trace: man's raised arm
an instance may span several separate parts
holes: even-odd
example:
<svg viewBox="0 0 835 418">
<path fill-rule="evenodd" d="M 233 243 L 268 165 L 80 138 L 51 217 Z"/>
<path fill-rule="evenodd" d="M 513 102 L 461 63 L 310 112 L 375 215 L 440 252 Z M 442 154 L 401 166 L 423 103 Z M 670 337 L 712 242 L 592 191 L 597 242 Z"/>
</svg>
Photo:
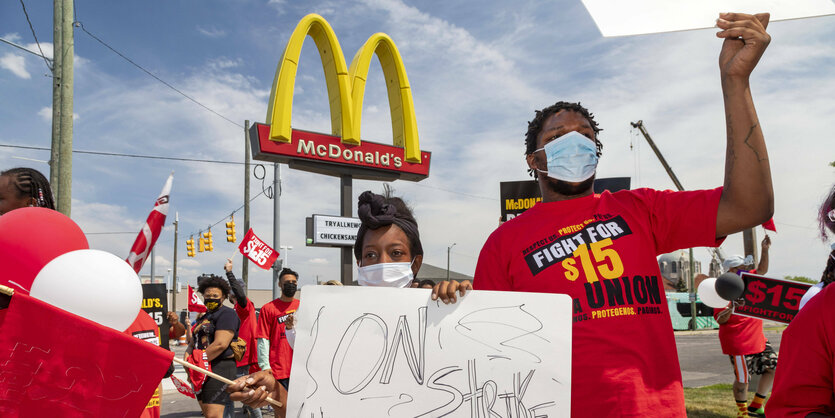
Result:
<svg viewBox="0 0 835 418">
<path fill-rule="evenodd" d="M 770 14 L 749 15 L 738 13 L 722 13 L 716 24 L 721 30 L 716 36 L 724 39 L 719 61 L 726 119 L 727 139 L 724 186 L 718 209 L 716 232 L 716 237 L 723 237 L 760 224 L 770 219 L 773 213 L 774 201 L 770 169 L 766 147 L 749 86 L 749 77 L 771 40 L 766 30 Z"/>
</svg>

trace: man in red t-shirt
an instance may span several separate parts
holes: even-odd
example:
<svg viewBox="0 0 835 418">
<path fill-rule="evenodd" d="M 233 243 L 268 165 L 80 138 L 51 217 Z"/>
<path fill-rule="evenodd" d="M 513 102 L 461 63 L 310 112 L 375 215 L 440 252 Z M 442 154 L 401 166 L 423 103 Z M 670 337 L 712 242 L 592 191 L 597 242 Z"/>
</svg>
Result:
<svg viewBox="0 0 835 418">
<path fill-rule="evenodd" d="M 676 417 L 686 416 L 680 370 L 672 328 L 656 256 L 682 248 L 717 245 L 726 236 L 769 220 L 773 211 L 773 193 L 766 149 L 748 86 L 748 77 L 771 39 L 765 31 L 769 15 L 729 14 L 720 14 L 718 37 L 725 39 L 719 58 L 728 136 L 724 188 L 687 192 L 660 191 L 645 189 L 593 194 L 593 183 L 602 143 L 597 139 L 599 129 L 591 114 L 577 103 L 559 102 L 537 113 L 528 126 L 526 158 L 530 170 L 538 180 L 543 201 L 492 232 L 480 254 L 473 283 L 474 289 L 559 293 L 573 297 L 571 416 Z"/>
<path fill-rule="evenodd" d="M 761 320 L 733 314 L 734 308 L 743 304 L 745 300 L 739 299 L 723 309 L 714 309 L 714 317 L 720 325 L 719 332 L 720 343 L 725 354 L 729 355 L 734 371 L 733 395 L 738 408 L 738 416 L 760 416 L 764 414 L 762 407 L 774 380 L 774 373 L 777 362 L 777 355 L 763 333 Z M 762 243 L 761 259 L 756 270 L 745 271 L 753 262 L 753 257 L 745 258 L 738 255 L 730 256 L 723 261 L 723 268 L 728 272 L 740 275 L 744 272 L 763 274 L 768 272 L 768 252 L 771 242 L 767 234 Z M 746 404 L 750 372 L 761 376 L 755 396 L 750 405 Z"/>
<path fill-rule="evenodd" d="M 233 264 L 231 259 L 227 259 L 224 267 L 231 289 L 230 300 L 240 321 L 240 327 L 238 333 L 238 337 L 246 343 L 246 349 L 244 355 L 240 360 L 236 362 L 237 370 L 237 377 L 239 377 L 259 371 L 256 334 L 257 328 L 256 314 L 254 304 L 247 296 L 243 281 L 237 279 L 232 271 L 233 269 Z M 244 405 L 244 409 L 249 412 L 249 418 L 262 418 L 261 410 Z"/>
<path fill-rule="evenodd" d="M 282 294 L 279 298 L 266 304 L 261 308 L 256 336 L 258 340 L 258 361 L 262 370 L 271 370 L 276 380 L 288 390 L 293 351 L 287 340 L 284 322 L 298 309 L 299 300 L 294 298 L 297 289 L 298 273 L 288 268 L 284 268 L 279 275 L 279 284 Z"/>
<path fill-rule="evenodd" d="M 158 346 L 160 345 L 160 334 L 159 327 L 154 320 L 144 310 L 140 310 L 135 320 L 124 332 L 129 335 Z M 139 418 L 160 418 L 160 408 L 162 385 L 160 384 L 152 396 Z"/>
<path fill-rule="evenodd" d="M 733 314 L 735 307 L 740 306 L 745 302 L 740 299 L 734 302 L 724 309 L 714 309 L 714 317 L 720 325 L 719 332 L 720 343 L 724 354 L 729 355 L 734 371 L 733 393 L 738 409 L 738 417 L 755 416 L 763 416 L 760 410 L 771 388 L 777 363 L 777 355 L 763 333 L 762 320 Z M 749 378 L 750 373 L 761 375 L 755 397 L 750 406 L 747 403 L 747 397 Z"/>
</svg>

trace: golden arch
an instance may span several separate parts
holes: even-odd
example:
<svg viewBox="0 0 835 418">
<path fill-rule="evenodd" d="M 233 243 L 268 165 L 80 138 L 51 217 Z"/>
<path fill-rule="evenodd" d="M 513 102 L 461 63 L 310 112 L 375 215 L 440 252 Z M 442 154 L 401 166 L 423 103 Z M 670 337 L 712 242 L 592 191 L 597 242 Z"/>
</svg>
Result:
<svg viewBox="0 0 835 418">
<path fill-rule="evenodd" d="M 316 14 L 309 14 L 300 21 L 290 38 L 279 63 L 272 87 L 267 116 L 270 125 L 270 140 L 291 143 L 291 122 L 293 96 L 296 73 L 302 45 L 308 35 L 314 40 L 322 61 L 328 91 L 333 136 L 341 136 L 343 143 L 359 145 L 362 107 L 366 81 L 373 53 L 378 55 L 386 81 L 392 122 L 393 144 L 404 148 L 406 160 L 413 163 L 422 162 L 412 95 L 404 65 L 395 44 L 388 35 L 381 33 L 372 35 L 354 57 L 349 72 L 346 67 L 344 56 L 334 32 L 325 19 Z"/>
</svg>

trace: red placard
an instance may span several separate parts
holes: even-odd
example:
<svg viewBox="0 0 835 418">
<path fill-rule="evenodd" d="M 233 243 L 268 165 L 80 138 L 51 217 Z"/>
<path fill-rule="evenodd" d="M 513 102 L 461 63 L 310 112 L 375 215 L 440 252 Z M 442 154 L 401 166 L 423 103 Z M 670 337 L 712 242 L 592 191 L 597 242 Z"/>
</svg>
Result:
<svg viewBox="0 0 835 418">
<path fill-rule="evenodd" d="M 285 163 L 295 160 L 305 160 L 329 165 L 358 167 L 384 173 L 397 174 L 404 180 L 420 181 L 428 176 L 431 156 L 431 152 L 421 151 L 421 163 L 412 163 L 405 160 L 404 148 L 365 141 L 358 145 L 343 144 L 340 137 L 299 130 L 292 130 L 292 142 L 288 143 L 269 140 L 270 125 L 254 124 L 251 131 L 253 159 Z"/>
<path fill-rule="evenodd" d="M 249 229 L 239 247 L 239 251 L 261 268 L 266 269 L 270 269 L 280 254 L 261 240 L 255 235 L 252 229 Z"/>
<path fill-rule="evenodd" d="M 755 318 L 775 321 L 785 323 L 789 323 L 798 312 L 800 300 L 811 285 L 804 283 L 788 280 L 768 278 L 764 276 L 747 273 L 743 273 L 742 278 L 746 285 L 742 298 L 746 301 L 744 305 L 736 307 L 734 313 Z"/>
<path fill-rule="evenodd" d="M 188 307 L 188 311 L 193 312 L 206 312 L 206 307 L 197 295 L 193 288 L 189 284 L 188 289 L 188 294 L 189 298 Z"/>
</svg>

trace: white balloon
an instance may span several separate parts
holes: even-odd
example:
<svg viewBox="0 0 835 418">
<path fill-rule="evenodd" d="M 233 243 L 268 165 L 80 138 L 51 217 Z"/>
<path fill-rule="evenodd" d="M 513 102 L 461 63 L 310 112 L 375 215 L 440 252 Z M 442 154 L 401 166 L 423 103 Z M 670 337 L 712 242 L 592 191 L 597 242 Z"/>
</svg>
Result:
<svg viewBox="0 0 835 418">
<path fill-rule="evenodd" d="M 128 328 L 136 318 L 142 303 L 142 288 L 138 276 L 126 261 L 110 253 L 98 250 L 84 249 L 69 252 L 55 258 L 42 268 L 32 284 L 30 295 L 50 304 L 121 332 Z"/>
<path fill-rule="evenodd" d="M 727 306 L 729 302 L 721 297 L 716 291 L 715 286 L 717 278 L 706 278 L 698 285 L 698 298 L 707 306 L 715 308 L 723 308 Z"/>
</svg>

